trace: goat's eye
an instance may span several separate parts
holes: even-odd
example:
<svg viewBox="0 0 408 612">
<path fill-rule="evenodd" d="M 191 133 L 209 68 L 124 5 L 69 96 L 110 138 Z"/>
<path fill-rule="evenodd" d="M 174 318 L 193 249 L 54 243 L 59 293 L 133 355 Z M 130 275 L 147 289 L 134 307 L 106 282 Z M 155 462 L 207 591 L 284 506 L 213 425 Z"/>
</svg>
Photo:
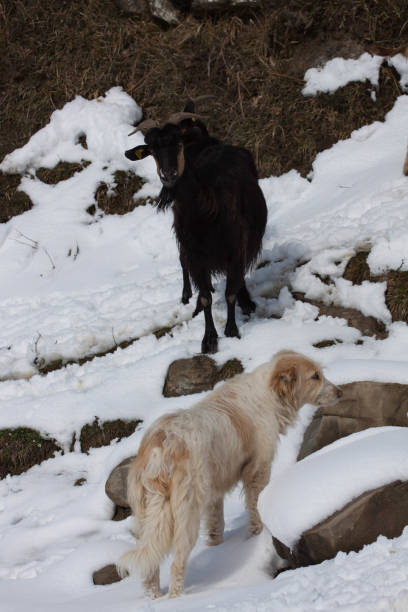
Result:
<svg viewBox="0 0 408 612">
<path fill-rule="evenodd" d="M 318 372 L 315 372 L 312 377 L 312 379 L 316 380 L 320 380 L 320 377 Z"/>
</svg>

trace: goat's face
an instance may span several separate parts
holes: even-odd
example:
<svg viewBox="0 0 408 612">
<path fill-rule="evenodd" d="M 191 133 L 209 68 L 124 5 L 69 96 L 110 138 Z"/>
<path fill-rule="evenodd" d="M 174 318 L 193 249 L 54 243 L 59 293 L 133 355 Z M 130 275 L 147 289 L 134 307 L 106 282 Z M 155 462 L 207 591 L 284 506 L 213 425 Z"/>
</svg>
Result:
<svg viewBox="0 0 408 612">
<path fill-rule="evenodd" d="M 178 126 L 171 124 L 167 124 L 162 128 L 154 127 L 147 132 L 145 139 L 146 144 L 134 148 L 125 152 L 127 158 L 134 161 L 152 155 L 155 160 L 159 177 L 162 183 L 166 187 L 173 187 L 177 181 L 183 174 L 185 165 L 184 154 L 184 150 L 181 130 Z"/>
</svg>

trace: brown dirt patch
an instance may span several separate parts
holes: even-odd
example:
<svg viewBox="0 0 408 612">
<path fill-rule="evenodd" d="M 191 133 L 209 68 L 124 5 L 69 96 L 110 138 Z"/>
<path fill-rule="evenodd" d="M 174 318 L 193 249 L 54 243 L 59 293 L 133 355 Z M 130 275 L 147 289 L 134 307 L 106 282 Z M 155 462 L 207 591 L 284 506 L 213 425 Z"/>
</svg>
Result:
<svg viewBox="0 0 408 612">
<path fill-rule="evenodd" d="M 43 182 L 50 185 L 54 185 L 62 181 L 67 180 L 88 166 L 91 162 L 85 160 L 81 163 L 60 162 L 53 168 L 38 168 L 35 175 Z"/>
<path fill-rule="evenodd" d="M 114 185 L 109 185 L 101 182 L 95 194 L 95 198 L 97 202 L 98 208 L 102 210 L 105 214 L 126 214 L 131 211 L 137 206 L 146 204 L 146 200 L 142 199 L 134 200 L 133 196 L 142 186 L 144 182 L 141 178 L 137 176 L 132 172 L 116 171 L 114 174 Z M 91 215 L 93 213 L 88 209 Z"/>
<path fill-rule="evenodd" d="M 96 448 L 109 445 L 113 439 L 118 439 L 118 442 L 123 438 L 131 435 L 142 421 L 140 420 L 134 420 L 126 421 L 119 419 L 101 423 L 96 417 L 93 423 L 85 425 L 82 429 L 80 435 L 81 452 L 87 453 L 90 448 Z"/>
<path fill-rule="evenodd" d="M 56 452 L 61 450 L 54 440 L 42 437 L 38 432 L 32 429 L 23 427 L 13 429 L 6 429 L 0 430 L 0 479 L 5 477 L 9 474 L 16 475 L 24 472 L 33 466 L 40 463 L 45 460 L 53 457 Z"/>
<path fill-rule="evenodd" d="M 11 219 L 12 217 L 23 213 L 32 208 L 32 203 L 29 197 L 24 192 L 17 189 L 20 183 L 21 179 L 20 175 L 12 174 L 4 174 L 0 172 L 0 223 L 5 223 Z"/>
</svg>

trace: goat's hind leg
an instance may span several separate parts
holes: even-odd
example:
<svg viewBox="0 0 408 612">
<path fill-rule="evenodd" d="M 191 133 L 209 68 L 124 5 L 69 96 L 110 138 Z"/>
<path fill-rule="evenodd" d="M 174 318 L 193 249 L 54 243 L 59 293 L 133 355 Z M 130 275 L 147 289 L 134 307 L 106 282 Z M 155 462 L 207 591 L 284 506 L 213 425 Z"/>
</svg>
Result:
<svg viewBox="0 0 408 612">
<path fill-rule="evenodd" d="M 256 304 L 252 301 L 244 280 L 243 286 L 239 290 L 237 294 L 237 300 L 240 307 L 244 315 L 249 315 L 256 310 Z"/>
<path fill-rule="evenodd" d="M 226 337 L 234 337 L 241 338 L 236 324 L 235 313 L 235 306 L 237 299 L 237 294 L 243 282 L 242 275 L 228 273 L 227 278 L 225 294 L 225 297 L 227 305 L 227 320 L 225 330 L 224 332 Z"/>
</svg>

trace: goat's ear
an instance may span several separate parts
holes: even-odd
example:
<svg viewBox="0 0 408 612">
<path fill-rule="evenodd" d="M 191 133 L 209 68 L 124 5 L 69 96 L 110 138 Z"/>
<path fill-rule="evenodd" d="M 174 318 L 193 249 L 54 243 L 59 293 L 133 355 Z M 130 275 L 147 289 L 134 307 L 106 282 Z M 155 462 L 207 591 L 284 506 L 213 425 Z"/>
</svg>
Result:
<svg viewBox="0 0 408 612">
<path fill-rule="evenodd" d="M 148 146 L 144 145 L 140 145 L 140 146 L 135 147 L 132 149 L 125 151 L 125 155 L 129 160 L 133 161 L 137 161 L 142 159 L 150 155 L 151 154 Z"/>
<path fill-rule="evenodd" d="M 287 364 L 281 365 L 278 361 L 272 375 L 270 383 L 273 390 L 282 400 L 290 401 L 293 399 L 295 392 L 297 380 L 297 369 L 295 364 Z"/>
</svg>

